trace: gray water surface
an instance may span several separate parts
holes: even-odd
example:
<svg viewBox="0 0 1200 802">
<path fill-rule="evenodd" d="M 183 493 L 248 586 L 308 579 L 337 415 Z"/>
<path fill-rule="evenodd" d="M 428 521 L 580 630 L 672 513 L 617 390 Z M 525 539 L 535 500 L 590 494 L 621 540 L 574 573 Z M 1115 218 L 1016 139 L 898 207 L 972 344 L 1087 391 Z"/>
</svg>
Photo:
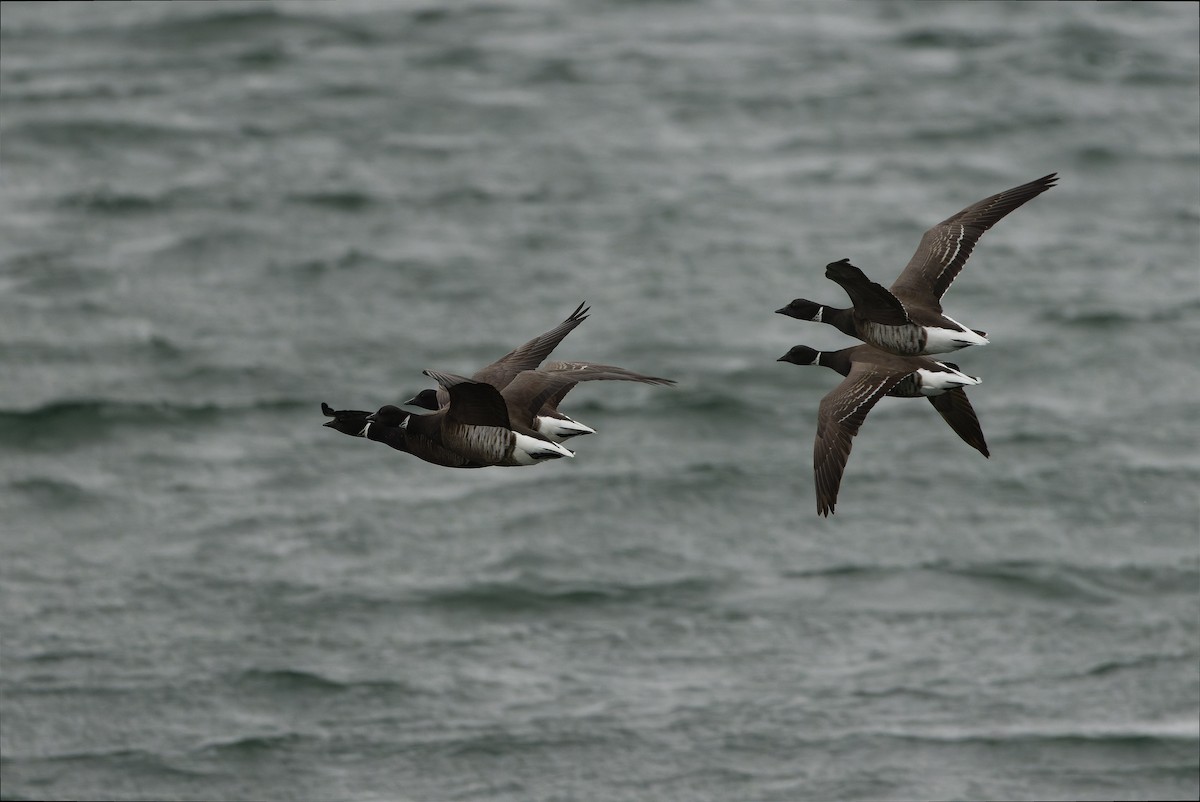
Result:
<svg viewBox="0 0 1200 802">
<path fill-rule="evenodd" d="M 1195 3 L 496 3 L 3 3 L 0 30 L 0 763 L 3 798 L 461 800 L 1195 799 L 1200 792 L 1200 370 L 1200 30 Z M 988 232 L 946 298 L 946 310 L 992 338 L 952 358 L 985 383 L 969 391 L 993 455 L 985 461 L 919 400 L 883 399 L 856 439 L 833 518 L 816 516 L 811 457 L 817 406 L 839 377 L 774 361 L 797 342 L 833 350 L 853 343 L 833 329 L 772 314 L 795 296 L 843 305 L 823 266 L 844 256 L 886 285 L 904 266 L 926 228 L 973 201 L 1056 170 L 1061 182 Z M 573 443 L 578 457 L 528 469 L 445 470 L 323 427 L 318 404 L 371 410 L 427 387 L 423 367 L 468 373 L 561 320 L 583 300 L 593 313 L 554 353 L 677 378 L 674 389 L 601 382 L 575 388 L 563 408 L 598 431 Z"/>
</svg>

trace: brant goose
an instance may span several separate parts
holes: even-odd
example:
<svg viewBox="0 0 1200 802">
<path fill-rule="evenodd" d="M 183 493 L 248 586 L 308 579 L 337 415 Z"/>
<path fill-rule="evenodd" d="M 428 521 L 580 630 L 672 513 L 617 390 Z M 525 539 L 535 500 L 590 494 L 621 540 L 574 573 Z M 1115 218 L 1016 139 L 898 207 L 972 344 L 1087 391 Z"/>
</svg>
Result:
<svg viewBox="0 0 1200 802">
<path fill-rule="evenodd" d="M 825 323 L 889 353 L 912 356 L 947 352 L 988 343 L 984 333 L 964 326 L 943 313 L 940 300 L 963 267 L 980 237 L 1007 214 L 1055 185 L 1058 176 L 1054 173 L 992 196 L 969 206 L 926 231 L 914 255 L 889 290 L 871 280 L 846 258 L 827 265 L 826 276 L 841 285 L 854 305 L 849 309 L 832 308 L 806 299 L 796 299 L 776 312 L 799 319 Z"/>
<path fill-rule="evenodd" d="M 509 409 L 497 388 L 482 382 L 464 380 L 448 388 L 449 403 L 438 411 L 424 415 L 415 415 L 388 404 L 366 419 L 402 431 L 405 438 L 405 450 L 423 460 L 436 464 L 456 467 L 533 465 L 551 459 L 574 456 L 573 452 L 548 440 L 526 425 L 510 423 Z"/>
<path fill-rule="evenodd" d="M 580 381 L 612 380 L 629 381 L 658 385 L 673 385 L 675 380 L 645 375 L 614 366 L 577 362 L 556 362 L 546 363 L 541 369 L 522 371 L 500 391 L 509 409 L 511 421 L 531 428 L 548 439 L 559 442 L 574 436 L 591 433 L 595 430 L 572 419 L 558 410 L 558 406 L 569 391 Z M 443 393 L 451 386 L 469 380 L 455 374 L 426 370 L 424 374 L 439 382 Z M 437 410 L 435 390 L 426 390 L 406 403 Z"/>
<path fill-rule="evenodd" d="M 834 511 L 841 479 L 852 447 L 852 441 L 872 407 L 884 395 L 899 397 L 927 397 L 943 418 L 963 440 L 987 457 L 989 453 L 975 413 L 962 387 L 981 383 L 980 379 L 963 374 L 955 365 L 920 357 L 907 357 L 886 353 L 868 345 L 857 346 L 833 352 L 821 352 L 799 344 L 778 360 L 800 365 L 820 365 L 832 368 L 847 378 L 823 398 L 819 407 L 817 431 L 814 446 L 814 466 L 818 513 L 826 517 Z"/>
<path fill-rule="evenodd" d="M 473 381 L 486 383 L 502 390 L 522 371 L 537 368 L 573 329 L 587 319 L 590 308 L 581 303 L 571 314 L 556 327 L 519 346 L 490 364 L 478 370 L 470 377 Z M 423 390 L 405 403 L 435 411 L 446 405 L 450 399 L 444 388 Z M 576 432 L 580 434 L 590 433 L 590 430 Z"/>
<path fill-rule="evenodd" d="M 321 406 L 323 414 L 334 419 L 322 424 L 350 436 L 361 437 L 374 441 L 383 443 L 395 449 L 410 453 L 405 430 L 398 425 L 402 417 L 410 414 L 392 407 L 398 414 L 383 422 L 371 419 L 372 413 L 361 410 L 335 410 L 323 402 Z M 486 467 L 482 464 L 473 462 L 451 451 L 437 452 L 431 449 L 430 453 L 436 463 L 450 467 L 473 468 Z"/>
</svg>

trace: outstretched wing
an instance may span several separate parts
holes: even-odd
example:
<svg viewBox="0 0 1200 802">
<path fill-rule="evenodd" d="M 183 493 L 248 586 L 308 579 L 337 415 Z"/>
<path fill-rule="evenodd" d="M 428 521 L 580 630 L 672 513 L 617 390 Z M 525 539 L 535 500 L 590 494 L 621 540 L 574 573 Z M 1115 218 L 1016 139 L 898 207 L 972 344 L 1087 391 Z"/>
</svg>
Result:
<svg viewBox="0 0 1200 802">
<path fill-rule="evenodd" d="M 433 379 L 440 385 L 441 389 L 448 391 L 453 386 L 464 383 L 476 382 L 477 380 L 449 372 L 430 369 L 426 369 L 421 372 L 428 377 Z"/>
<path fill-rule="evenodd" d="M 869 412 L 881 397 L 897 385 L 908 373 L 886 370 L 872 364 L 859 362 L 854 365 L 845 380 L 823 398 L 819 406 L 817 431 L 814 446 L 814 475 L 819 514 L 825 516 L 834 512 L 841 480 L 852 446 L 852 441 Z"/>
<path fill-rule="evenodd" d="M 537 368 L 570 332 L 585 320 L 590 309 L 581 303 L 565 320 L 553 329 L 530 340 L 489 365 L 476 372 L 472 377 L 476 381 L 485 382 L 494 386 L 498 389 L 502 389 L 522 371 Z"/>
<path fill-rule="evenodd" d="M 551 362 L 541 369 L 521 372 L 502 392 L 509 403 L 510 410 L 523 424 L 532 425 L 533 418 L 545 408 L 555 409 L 562 399 L 578 382 L 604 380 L 629 381 L 657 385 L 674 385 L 674 380 L 637 373 L 616 366 L 577 362 Z"/>
<path fill-rule="evenodd" d="M 1036 180 L 986 198 L 967 207 L 926 231 L 914 255 L 891 287 L 892 293 L 901 299 L 932 306 L 940 312 L 940 299 L 953 282 L 965 264 L 982 234 L 1015 209 L 1055 185 L 1058 176 L 1053 173 Z"/>
<path fill-rule="evenodd" d="M 541 368 L 541 372 L 569 375 L 576 381 L 609 380 L 630 381 L 658 385 L 674 385 L 676 380 L 642 374 L 619 367 L 585 362 L 576 362 L 557 361 L 548 363 Z"/>
<path fill-rule="evenodd" d="M 976 449 L 986 457 L 990 456 L 985 439 L 975 412 L 963 388 L 959 387 L 950 390 L 941 395 L 929 397 L 931 403 L 945 421 L 960 437 L 966 443 Z"/>
</svg>

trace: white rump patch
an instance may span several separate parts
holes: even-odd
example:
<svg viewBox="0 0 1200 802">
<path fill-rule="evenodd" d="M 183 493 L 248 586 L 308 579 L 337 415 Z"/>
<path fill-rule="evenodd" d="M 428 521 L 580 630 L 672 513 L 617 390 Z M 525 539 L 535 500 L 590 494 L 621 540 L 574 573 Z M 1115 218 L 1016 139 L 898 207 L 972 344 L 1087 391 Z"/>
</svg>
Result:
<svg viewBox="0 0 1200 802">
<path fill-rule="evenodd" d="M 960 326 L 959 330 L 929 326 L 924 327 L 926 342 L 922 353 L 927 354 L 946 353 L 970 346 L 989 344 L 989 340 L 962 326 L 947 316 L 954 323 Z"/>
<path fill-rule="evenodd" d="M 542 440 L 519 433 L 514 432 L 515 440 L 513 459 L 520 465 L 535 465 L 550 459 L 575 456 L 573 452 L 555 443 Z"/>
<path fill-rule="evenodd" d="M 933 371 L 919 368 L 916 372 L 919 378 L 920 386 L 920 392 L 925 396 L 938 396 L 954 388 L 980 384 L 983 380 L 963 373 L 938 362 L 938 365 L 945 369 L 944 371 Z"/>
<path fill-rule="evenodd" d="M 560 442 L 572 437 L 595 433 L 594 429 L 586 425 L 570 419 L 562 419 L 546 416 L 538 416 L 535 421 L 538 432 L 556 442 Z"/>
</svg>

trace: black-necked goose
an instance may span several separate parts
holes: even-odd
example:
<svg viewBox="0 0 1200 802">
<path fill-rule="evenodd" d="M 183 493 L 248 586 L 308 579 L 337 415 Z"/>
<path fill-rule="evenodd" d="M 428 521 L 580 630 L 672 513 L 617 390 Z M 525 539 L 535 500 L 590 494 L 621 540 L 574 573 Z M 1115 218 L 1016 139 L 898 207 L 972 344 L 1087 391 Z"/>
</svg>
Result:
<svg viewBox="0 0 1200 802">
<path fill-rule="evenodd" d="M 389 404 L 370 416 L 367 420 L 403 430 L 405 438 L 405 450 L 421 459 L 436 464 L 457 467 L 534 465 L 552 459 L 574 456 L 573 452 L 543 437 L 529 427 L 511 423 L 507 404 L 496 388 L 486 383 L 465 380 L 448 388 L 449 403 L 436 412 L 424 415 L 413 415 Z"/>
<path fill-rule="evenodd" d="M 500 391 L 510 411 L 510 420 L 517 424 L 528 426 L 542 435 L 557 442 L 595 430 L 570 418 L 559 410 L 558 406 L 569 391 L 580 381 L 630 381 L 655 385 L 674 385 L 674 380 L 637 373 L 615 366 L 578 362 L 555 361 L 547 364 L 538 369 L 522 371 Z M 439 382 L 444 392 L 452 384 L 468 381 L 463 377 L 443 372 L 426 370 L 425 374 Z M 433 391 L 426 390 L 409 402 L 430 409 L 435 408 L 436 400 Z"/>
<path fill-rule="evenodd" d="M 478 370 L 470 377 L 473 381 L 486 383 L 502 390 L 522 371 L 537 368 L 573 329 L 586 320 L 590 309 L 582 303 L 556 327 L 519 346 L 490 364 Z M 446 405 L 450 400 L 444 388 L 434 389 L 430 388 L 422 391 L 404 403 L 435 411 Z M 589 431 L 578 431 L 578 435 Z"/>
<path fill-rule="evenodd" d="M 849 309 L 834 308 L 805 299 L 797 299 L 776 312 L 799 319 L 827 323 L 850 335 L 890 353 L 910 356 L 948 352 L 988 342 L 984 333 L 966 327 L 943 313 L 940 300 L 963 267 L 982 234 L 1015 209 L 1055 185 L 1058 176 L 1053 173 L 1036 180 L 991 196 L 967 207 L 925 232 L 914 255 L 889 290 L 874 282 L 846 259 L 827 265 L 826 276 L 841 285 L 851 299 L 853 307 Z"/>
<path fill-rule="evenodd" d="M 814 451 L 815 484 L 819 515 L 833 514 L 842 476 L 855 436 L 871 408 L 885 395 L 900 397 L 928 397 L 941 416 L 963 440 L 987 457 L 989 453 L 975 413 L 962 387 L 981 383 L 980 379 L 963 374 L 955 365 L 925 358 L 890 354 L 868 345 L 857 346 L 833 352 L 820 352 L 799 344 L 778 360 L 800 365 L 821 365 L 834 369 L 846 378 L 820 401 Z"/>
<path fill-rule="evenodd" d="M 405 430 L 399 425 L 409 413 L 393 406 L 384 408 L 383 420 L 372 419 L 379 414 L 360 410 L 335 410 L 322 402 L 322 413 L 334 419 L 322 424 L 349 436 L 360 437 L 385 444 L 397 450 L 411 454 Z M 426 460 L 449 467 L 470 468 L 486 467 L 447 449 L 440 450 L 431 446 L 427 452 L 433 459 Z"/>
</svg>

